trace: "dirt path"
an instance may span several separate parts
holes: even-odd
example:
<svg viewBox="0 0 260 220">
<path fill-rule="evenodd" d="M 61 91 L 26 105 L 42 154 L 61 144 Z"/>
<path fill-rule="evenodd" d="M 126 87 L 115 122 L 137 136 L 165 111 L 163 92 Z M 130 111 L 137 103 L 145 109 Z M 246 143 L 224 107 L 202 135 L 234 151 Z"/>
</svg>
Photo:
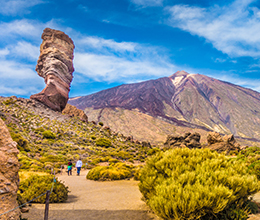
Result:
<svg viewBox="0 0 260 220">
<path fill-rule="evenodd" d="M 87 180 L 86 177 L 87 171 L 82 171 L 80 176 L 76 176 L 74 171 L 73 176 L 62 175 L 57 178 L 65 182 L 65 185 L 69 186 L 70 194 L 69 192 L 68 200 L 64 203 L 54 204 L 50 204 L 50 209 L 49 220 L 85 220 L 83 219 L 92 220 L 158 220 L 158 218 L 150 212 L 148 208 L 141 199 L 141 194 L 138 188 L 138 182 L 133 180 L 127 180 L 103 182 L 99 182 Z M 28 218 L 28 220 L 42 220 L 44 215 L 44 205 L 40 204 L 33 204 L 29 212 L 22 215 L 23 218 Z"/>
</svg>

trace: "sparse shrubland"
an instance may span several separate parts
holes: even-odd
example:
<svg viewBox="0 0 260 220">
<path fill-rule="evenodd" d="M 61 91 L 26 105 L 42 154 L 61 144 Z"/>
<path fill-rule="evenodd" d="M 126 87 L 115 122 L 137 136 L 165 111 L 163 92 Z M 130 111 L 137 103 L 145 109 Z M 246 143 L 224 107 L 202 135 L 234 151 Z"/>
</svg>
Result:
<svg viewBox="0 0 260 220">
<path fill-rule="evenodd" d="M 141 172 L 139 188 L 147 203 L 157 215 L 165 219 L 221 219 L 246 219 L 249 213 L 254 211 L 254 206 L 248 199 L 249 195 L 256 193 L 260 188 L 258 181 L 255 175 L 250 175 L 247 171 L 246 163 L 229 159 L 224 155 L 213 152 L 207 149 L 196 149 L 190 150 L 186 148 L 177 148 L 177 149 L 161 152 L 151 157 L 147 162 Z"/>
<path fill-rule="evenodd" d="M 40 104 L 37 107 L 29 100 L 13 97 L 7 98 L 0 97 L 0 116 L 5 122 L 10 132 L 13 139 L 18 143 L 19 155 L 19 161 L 21 165 L 21 170 L 34 171 L 41 171 L 50 173 L 52 169 L 57 173 L 63 165 L 67 164 L 68 160 L 72 160 L 74 164 L 79 157 L 83 160 L 84 164 L 88 163 L 87 167 L 92 168 L 102 162 L 113 162 L 128 161 L 132 162 L 139 161 L 143 161 L 148 156 L 147 152 L 151 149 L 150 145 L 144 146 L 138 142 L 136 143 L 121 134 L 111 131 L 108 127 L 104 127 L 102 123 L 83 122 L 77 117 L 70 117 L 60 113 L 55 112 Z"/>
</svg>

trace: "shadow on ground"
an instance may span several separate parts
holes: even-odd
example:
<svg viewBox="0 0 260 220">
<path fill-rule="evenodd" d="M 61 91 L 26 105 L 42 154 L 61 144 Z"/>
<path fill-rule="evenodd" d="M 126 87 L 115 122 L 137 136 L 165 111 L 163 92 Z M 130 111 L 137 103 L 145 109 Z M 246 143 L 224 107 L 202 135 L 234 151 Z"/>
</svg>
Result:
<svg viewBox="0 0 260 220">
<path fill-rule="evenodd" d="M 152 214 L 147 211 L 131 210 L 50 210 L 49 215 L 49 220 L 85 220 L 83 219 L 90 220 L 142 220 L 155 220 L 155 219 L 152 215 Z M 44 217 L 44 210 L 31 209 L 29 213 L 25 213 L 21 216 L 24 218 L 28 218 L 28 220 L 42 220 Z"/>
</svg>

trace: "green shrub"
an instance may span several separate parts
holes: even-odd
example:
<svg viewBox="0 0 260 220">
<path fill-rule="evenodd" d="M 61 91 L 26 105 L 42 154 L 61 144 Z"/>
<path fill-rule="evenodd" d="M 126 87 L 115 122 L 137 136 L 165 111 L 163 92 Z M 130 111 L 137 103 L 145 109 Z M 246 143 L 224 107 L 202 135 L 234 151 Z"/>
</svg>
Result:
<svg viewBox="0 0 260 220">
<path fill-rule="evenodd" d="M 148 151 L 147 153 L 149 156 L 154 154 L 160 151 L 160 149 L 158 148 L 153 148 L 149 150 Z"/>
<path fill-rule="evenodd" d="M 93 140 L 97 139 L 95 138 L 97 137 L 92 135 L 91 138 Z"/>
<path fill-rule="evenodd" d="M 115 163 L 117 164 L 112 164 L 108 166 L 98 166 L 94 168 L 89 171 L 86 177 L 87 179 L 104 181 L 109 180 L 117 180 L 129 178 L 132 176 L 132 167 L 127 165 L 123 163 Z"/>
<path fill-rule="evenodd" d="M 105 124 L 102 122 L 97 123 L 101 126 L 103 126 Z"/>
<path fill-rule="evenodd" d="M 140 180 L 141 172 L 141 170 L 143 166 L 141 165 L 137 166 L 134 168 L 134 180 Z"/>
<path fill-rule="evenodd" d="M 45 130 L 47 131 L 42 132 L 43 138 L 50 139 L 55 139 L 56 138 L 55 134 L 51 131 L 49 130 Z"/>
<path fill-rule="evenodd" d="M 214 219 L 217 214 L 221 216 L 216 219 L 220 219 L 224 216 L 220 214 L 230 211 L 234 203 L 240 203 L 242 207 L 247 200 L 248 196 L 256 192 L 260 189 L 256 176 L 248 174 L 245 164 L 238 161 L 231 160 L 221 154 L 212 152 L 208 149 L 198 149 L 179 148 L 159 153 L 151 157 L 147 162 L 141 172 L 139 188 L 148 204 L 158 215 L 164 219 L 198 219 L 207 216 L 207 219 Z M 228 218 L 231 219 L 244 219 L 242 218 Z"/>
<path fill-rule="evenodd" d="M 236 160 L 243 161 L 247 164 L 248 168 L 248 172 L 251 174 L 255 174 L 257 177 L 259 181 L 260 179 L 260 148 L 258 147 L 251 147 L 241 151 L 235 159 Z"/>
<path fill-rule="evenodd" d="M 16 143 L 17 141 L 17 146 L 19 150 L 20 151 L 24 151 L 29 152 L 30 150 L 28 146 L 28 141 L 18 133 L 10 132 L 12 138 Z"/>
<path fill-rule="evenodd" d="M 53 181 L 53 175 L 46 175 L 42 176 L 36 175 L 31 175 L 29 178 L 24 180 L 20 182 L 20 184 L 18 192 L 18 198 L 21 202 L 25 201 L 29 201 L 34 198 L 40 195 L 48 190 L 51 190 Z M 68 188 L 64 184 L 57 180 L 54 184 L 53 191 L 50 195 L 50 202 L 53 203 L 63 202 L 67 200 L 68 196 Z M 46 196 L 43 196 L 33 201 L 35 203 L 45 203 Z"/>
<path fill-rule="evenodd" d="M 96 140 L 96 144 L 97 146 L 108 147 L 112 146 L 111 141 L 108 139 L 104 138 L 100 138 Z"/>
<path fill-rule="evenodd" d="M 118 159 L 112 158 L 107 161 L 110 163 L 118 163 L 120 161 Z"/>
<path fill-rule="evenodd" d="M 35 133 L 41 133 L 45 131 L 43 127 L 40 127 L 35 129 Z"/>
</svg>

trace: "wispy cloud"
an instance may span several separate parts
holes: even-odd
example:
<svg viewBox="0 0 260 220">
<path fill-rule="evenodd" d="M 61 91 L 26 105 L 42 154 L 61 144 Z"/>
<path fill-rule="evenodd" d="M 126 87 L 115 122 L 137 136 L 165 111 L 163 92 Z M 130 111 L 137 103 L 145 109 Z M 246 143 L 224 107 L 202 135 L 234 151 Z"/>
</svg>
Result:
<svg viewBox="0 0 260 220">
<path fill-rule="evenodd" d="M 37 61 L 38 58 L 40 54 L 40 50 L 39 47 L 36 46 L 31 44 L 31 43 L 24 41 L 20 41 L 15 45 L 10 47 L 10 49 L 11 53 L 15 55 L 20 57 L 27 58 L 32 61 Z"/>
<path fill-rule="evenodd" d="M 4 22 L 0 23 L 0 67 L 1 65 L 0 74 L 0 95 L 18 95 L 29 96 L 32 94 L 40 92 L 44 87 L 44 80 L 39 76 L 35 70 L 35 65 L 39 55 L 39 48 L 41 41 L 41 36 L 43 29 L 47 26 L 55 26 L 55 22 L 51 21 L 47 23 L 43 23 L 33 20 L 29 20 L 24 19 L 20 20 L 16 20 L 9 22 Z"/>
<path fill-rule="evenodd" d="M 170 13 L 170 17 L 167 22 L 170 26 L 177 27 L 194 35 L 197 35 L 204 38 L 209 42 L 217 49 L 227 54 L 232 57 L 248 56 L 255 57 L 260 57 L 260 38 L 258 37 L 260 34 L 260 11 L 258 8 L 249 6 L 254 0 L 235 0 L 232 4 L 222 7 L 215 5 L 209 8 L 203 8 L 186 5 L 176 5 L 171 7 L 167 7 L 166 10 Z"/>
<path fill-rule="evenodd" d="M 106 56 L 108 55 L 101 55 L 89 53 L 76 53 L 74 62 L 75 64 L 76 71 L 96 81 L 116 82 L 124 82 L 124 83 L 140 81 L 141 78 L 146 77 L 158 77 L 167 75 L 171 75 L 175 70 L 176 72 L 175 66 L 169 63 L 161 61 L 157 62 L 153 62 L 148 59 L 144 61 L 136 60 L 129 60 L 126 58 L 121 58 L 114 55 Z"/>
<path fill-rule="evenodd" d="M 40 92 L 44 85 L 43 79 L 40 78 L 35 71 L 33 71 L 34 67 L 33 66 L 18 62 L 6 60 L 0 60 L 1 69 L 0 70 L 0 80 L 1 78 L 0 93 L 2 95 L 10 95 L 10 93 L 13 95 L 25 95 L 29 96 L 34 93 Z"/>
<path fill-rule="evenodd" d="M 112 39 L 108 39 L 92 36 L 88 36 L 86 37 L 82 36 L 78 39 L 75 39 L 75 43 L 77 44 L 79 49 L 76 50 L 74 61 L 75 71 L 97 81 L 113 82 L 118 81 L 125 83 L 131 81 L 131 82 L 138 81 L 143 77 L 147 79 L 150 77 L 158 77 L 172 74 L 178 68 L 170 62 L 165 54 L 167 52 L 161 48 L 152 46 L 139 44 L 134 42 L 117 42 Z"/>
<path fill-rule="evenodd" d="M 208 74 L 208 76 L 218 79 L 223 81 L 230 82 L 233 84 L 241 86 L 246 88 L 250 88 L 256 91 L 260 92 L 260 79 L 252 79 L 239 76 L 235 74 L 225 73 L 218 73 L 216 74 Z"/>
<path fill-rule="evenodd" d="M 7 15 L 15 15 L 19 14 L 20 15 L 30 13 L 29 8 L 30 8 L 36 5 L 44 3 L 44 1 L 42 0 L 1 0 L 0 14 Z"/>
<path fill-rule="evenodd" d="M 131 2 L 139 6 L 147 7 L 152 6 L 162 6 L 164 0 L 130 0 Z"/>
<path fill-rule="evenodd" d="M 20 20 L 14 20 L 10 22 L 0 22 L 0 39 L 3 40 L 8 43 L 14 40 L 15 39 L 19 39 L 20 41 L 22 37 L 23 38 L 31 41 L 37 39 L 38 42 L 42 41 L 41 40 L 40 36 L 41 36 L 43 29 L 47 27 L 53 28 L 57 27 L 55 20 L 52 20 L 46 23 L 44 23 L 34 20 L 22 19 Z"/>
<path fill-rule="evenodd" d="M 76 40 L 78 45 L 80 45 L 84 47 L 93 48 L 99 50 L 107 49 L 111 49 L 115 51 L 127 51 L 132 52 L 134 51 L 137 44 L 132 42 L 117 42 L 112 39 L 106 39 L 98 37 L 90 36 L 86 37 L 82 37 L 81 39 Z"/>
</svg>

